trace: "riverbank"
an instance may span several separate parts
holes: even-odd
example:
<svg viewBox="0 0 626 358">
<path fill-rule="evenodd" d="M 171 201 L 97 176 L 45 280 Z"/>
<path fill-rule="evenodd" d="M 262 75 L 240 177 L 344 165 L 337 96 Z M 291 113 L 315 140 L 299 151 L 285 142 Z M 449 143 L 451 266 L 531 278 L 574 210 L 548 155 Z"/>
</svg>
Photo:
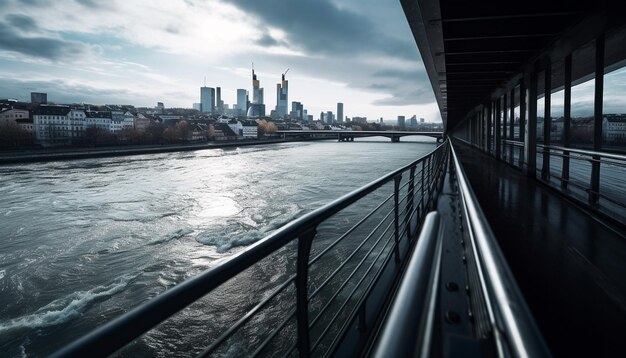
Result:
<svg viewBox="0 0 626 358">
<path fill-rule="evenodd" d="M 0 153 L 0 165 L 7 164 L 15 164 L 37 162 L 83 159 L 92 158 L 126 156 L 173 152 L 223 148 L 249 146 L 293 142 L 321 140 L 327 140 L 331 138 L 299 138 L 297 139 L 277 139 L 255 140 L 225 141 L 197 144 L 175 145 L 126 146 L 122 147 L 82 148 L 49 149 L 35 150 L 29 150 L 22 152 Z"/>
</svg>

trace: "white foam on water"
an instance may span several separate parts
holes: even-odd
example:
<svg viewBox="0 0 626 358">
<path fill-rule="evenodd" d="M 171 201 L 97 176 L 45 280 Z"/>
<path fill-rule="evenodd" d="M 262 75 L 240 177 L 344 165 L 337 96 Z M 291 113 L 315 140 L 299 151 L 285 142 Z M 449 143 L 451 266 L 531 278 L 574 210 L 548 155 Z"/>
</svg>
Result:
<svg viewBox="0 0 626 358">
<path fill-rule="evenodd" d="M 0 323 L 0 334 L 17 329 L 31 329 L 57 325 L 68 321 L 84 312 L 94 301 L 101 301 L 123 291 L 134 277 L 126 275 L 110 284 L 95 287 L 87 291 L 79 291 L 59 299 L 55 300 L 31 314 L 8 320 Z"/>
<path fill-rule="evenodd" d="M 184 227 L 186 228 L 181 228 L 157 238 L 149 242 L 148 245 L 155 245 L 168 242 L 170 241 L 179 239 L 184 237 L 194 232 L 193 228 L 188 227 Z"/>
</svg>

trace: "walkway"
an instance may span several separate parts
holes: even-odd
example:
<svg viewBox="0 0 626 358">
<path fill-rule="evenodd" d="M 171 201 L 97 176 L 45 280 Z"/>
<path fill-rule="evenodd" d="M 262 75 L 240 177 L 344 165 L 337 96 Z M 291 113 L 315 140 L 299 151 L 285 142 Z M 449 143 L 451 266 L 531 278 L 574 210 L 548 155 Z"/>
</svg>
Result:
<svg viewBox="0 0 626 358">
<path fill-rule="evenodd" d="M 454 141 L 455 148 L 482 208 L 491 225 L 498 242 L 547 342 L 555 356 L 612 356 L 626 351 L 626 235 L 622 229 L 607 226 L 547 187 L 532 179 L 527 178 L 519 171 L 459 141 Z"/>
</svg>

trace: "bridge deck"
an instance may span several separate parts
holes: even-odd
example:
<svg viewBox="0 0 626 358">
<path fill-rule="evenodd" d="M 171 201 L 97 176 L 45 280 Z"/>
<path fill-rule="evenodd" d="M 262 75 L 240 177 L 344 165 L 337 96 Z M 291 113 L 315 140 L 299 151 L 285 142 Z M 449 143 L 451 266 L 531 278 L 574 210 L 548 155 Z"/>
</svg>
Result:
<svg viewBox="0 0 626 358">
<path fill-rule="evenodd" d="M 545 338 L 555 356 L 609 356 L 615 352 L 626 352 L 626 264 L 626 234 L 619 228 L 611 228 L 548 188 L 518 171 L 467 145 L 456 141 L 458 154 L 473 188 L 506 258 Z"/>
</svg>

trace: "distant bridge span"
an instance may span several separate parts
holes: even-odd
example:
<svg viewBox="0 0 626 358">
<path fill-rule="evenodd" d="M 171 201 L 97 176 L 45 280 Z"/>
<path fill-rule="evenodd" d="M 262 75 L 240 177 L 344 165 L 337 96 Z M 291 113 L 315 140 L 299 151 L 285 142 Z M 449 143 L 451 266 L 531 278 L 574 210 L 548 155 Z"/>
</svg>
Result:
<svg viewBox="0 0 626 358">
<path fill-rule="evenodd" d="M 423 131 L 343 131 L 321 130 L 280 130 L 275 133 L 282 135 L 283 138 L 292 137 L 314 137 L 323 136 L 331 138 L 337 138 L 339 142 L 353 141 L 357 137 L 366 137 L 381 136 L 390 138 L 392 142 L 399 142 L 401 137 L 406 136 L 413 136 L 418 135 L 436 138 L 438 142 L 443 141 L 443 132 Z"/>
</svg>

